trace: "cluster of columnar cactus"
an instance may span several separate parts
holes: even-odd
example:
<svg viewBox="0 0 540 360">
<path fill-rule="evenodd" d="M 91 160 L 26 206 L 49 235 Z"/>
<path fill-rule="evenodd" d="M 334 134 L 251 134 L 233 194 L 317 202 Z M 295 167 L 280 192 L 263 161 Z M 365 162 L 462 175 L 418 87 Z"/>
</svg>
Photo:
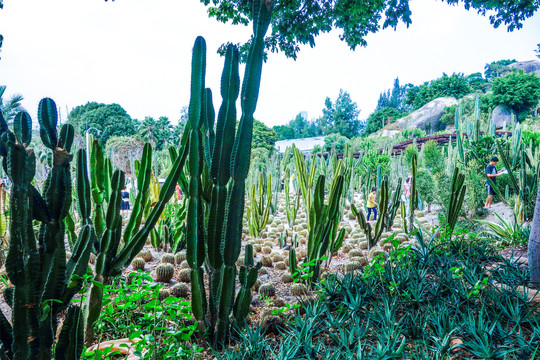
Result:
<svg viewBox="0 0 540 360">
<path fill-rule="evenodd" d="M 12 308 L 12 320 L 11 325 L 0 311 L 0 358 L 27 359 L 53 359 L 53 346 L 56 338 L 59 313 L 68 309 L 56 346 L 55 359 L 78 359 L 83 350 L 83 320 L 81 308 L 70 304 L 71 299 L 81 288 L 93 243 L 93 230 L 84 224 L 73 246 L 72 256 L 66 261 L 64 221 L 71 205 L 71 179 L 70 162 L 74 131 L 72 125 L 63 125 L 58 135 L 57 128 L 58 119 L 56 105 L 53 100 L 46 98 L 40 101 L 38 112 L 41 140 L 53 153 L 53 165 L 44 184 L 42 195 L 32 184 L 36 169 L 36 160 L 34 152 L 30 147 L 32 132 L 31 117 L 24 111 L 15 116 L 12 133 L 0 113 L 0 153 L 3 167 L 13 185 L 10 200 L 10 240 L 6 264 L 6 270 L 13 287 L 5 289 L 4 297 Z M 33 221 L 41 222 L 39 233 L 34 233 Z"/>
<path fill-rule="evenodd" d="M 193 51 L 192 64 L 191 96 L 185 133 L 189 139 L 189 183 L 186 233 L 187 245 L 187 260 L 191 269 L 192 310 L 196 319 L 207 328 L 207 333 L 214 343 L 223 344 L 230 331 L 232 313 L 237 326 L 243 326 L 248 313 L 252 290 L 260 265 L 253 266 L 253 255 L 249 256 L 246 247 L 246 259 L 238 271 L 236 265 L 241 250 L 242 222 L 244 210 L 246 180 L 249 168 L 254 113 L 258 96 L 264 52 L 264 36 L 269 26 L 272 6 L 269 1 L 254 1 L 253 10 L 254 35 L 247 60 L 241 95 L 242 114 L 237 131 L 236 103 L 240 90 L 239 65 L 239 50 L 231 44 L 227 49 L 221 83 L 221 95 L 223 100 L 215 123 L 211 91 L 205 87 L 206 45 L 202 36 L 196 39 Z M 205 292 L 203 264 L 206 260 L 210 292 L 208 300 Z M 236 295 L 237 274 L 241 287 Z"/>
</svg>

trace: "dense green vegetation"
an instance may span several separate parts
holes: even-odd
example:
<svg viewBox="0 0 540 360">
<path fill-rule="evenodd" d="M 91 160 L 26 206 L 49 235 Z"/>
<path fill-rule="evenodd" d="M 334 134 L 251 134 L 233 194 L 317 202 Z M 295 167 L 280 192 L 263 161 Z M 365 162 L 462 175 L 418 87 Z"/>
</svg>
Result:
<svg viewBox="0 0 540 360">
<path fill-rule="evenodd" d="M 540 232 L 540 196 L 535 204 L 540 178 L 540 135 L 532 118 L 508 125 L 509 134 L 497 135 L 493 118 L 489 116 L 492 98 L 525 113 L 535 105 L 537 80 L 516 71 L 490 81 L 494 95 L 470 97 L 455 107 L 453 140 L 440 147 L 434 140 L 418 146 L 416 138 L 426 133 L 412 128 L 395 138 L 359 137 L 358 109 L 344 90 L 334 102 L 327 98 L 323 117 L 316 123 L 326 138 L 323 153 L 304 154 L 294 145 L 281 154 L 270 150 L 277 134 L 254 119 L 267 40 L 280 41 L 279 26 L 287 25 L 287 11 L 310 2 L 276 3 L 257 1 L 214 1 L 211 15 L 246 23 L 248 11 L 253 20 L 253 37 L 248 46 L 243 83 L 240 79 L 241 50 L 230 43 L 226 48 L 220 91 L 222 103 L 217 114 L 206 81 L 206 42 L 201 36 L 195 40 L 192 57 L 190 102 L 176 129 L 164 118 L 135 121 L 117 104 L 88 103 L 73 110 L 66 124 L 59 126 L 57 107 L 51 98 L 42 99 L 38 106 L 39 142 L 29 114 L 11 102 L 0 111 L 0 158 L 8 180 L 0 186 L 1 264 L 0 359 L 111 359 L 115 358 L 218 359 L 410 358 L 535 359 L 540 350 L 537 295 L 540 255 L 536 246 Z M 337 1 L 332 8 L 312 8 L 307 15 L 331 17 L 311 28 L 293 34 L 313 36 L 337 21 L 360 21 L 352 29 L 349 22 L 336 24 L 346 31 L 346 40 L 362 43 L 364 35 L 378 29 L 378 14 L 385 12 L 387 26 L 409 21 L 407 4 L 373 3 L 362 12 L 344 16 L 348 3 Z M 460 97 L 480 83 L 480 78 L 453 74 L 416 87 L 394 84 L 394 89 L 381 94 L 379 110 L 407 112 L 434 94 L 448 92 Z M 494 3 L 466 3 L 479 11 L 496 10 L 490 19 L 496 27 L 503 22 L 515 28 L 538 7 L 519 1 L 509 9 Z M 497 205 L 511 210 L 510 218 L 496 220 L 482 207 L 487 182 L 494 188 Z M 486 165 L 494 154 L 501 158 L 496 168 L 508 171 L 495 183 L 486 177 Z M 507 252 L 528 244 L 530 267 Z M 528 84 L 526 95 L 511 92 L 504 84 Z M 413 139 L 402 153 L 392 151 L 395 142 Z M 368 201 L 377 207 L 378 218 L 367 217 Z M 90 126 L 99 131 L 96 137 L 84 135 Z M 288 38 L 285 45 L 294 45 L 303 38 Z M 311 126 L 303 119 L 297 125 L 303 130 Z M 237 119 L 236 105 L 239 98 L 241 110 Z M 264 39 L 271 23 L 272 35 Z M 415 99 L 407 105 L 408 92 Z M 83 135 L 88 143 L 74 140 Z M 347 31 L 364 30 L 356 35 Z"/>
</svg>

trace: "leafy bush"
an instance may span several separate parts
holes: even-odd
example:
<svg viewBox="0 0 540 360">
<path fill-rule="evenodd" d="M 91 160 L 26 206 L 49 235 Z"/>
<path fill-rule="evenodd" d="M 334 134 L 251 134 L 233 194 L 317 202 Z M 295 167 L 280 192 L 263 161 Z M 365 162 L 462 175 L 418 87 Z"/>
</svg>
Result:
<svg viewBox="0 0 540 360">
<path fill-rule="evenodd" d="M 532 143 L 532 150 L 534 151 L 539 148 L 540 144 L 540 132 L 528 129 L 524 129 L 521 134 L 521 138 L 525 146 L 530 146 Z"/>
<path fill-rule="evenodd" d="M 435 192 L 434 194 L 435 183 L 434 179 L 432 175 L 429 171 L 423 170 L 417 171 L 416 182 L 417 189 L 421 200 L 429 205 L 433 204 L 435 200 Z"/>
<path fill-rule="evenodd" d="M 534 73 L 527 74 L 522 71 L 515 71 L 505 76 L 494 79 L 492 83 L 493 92 L 492 101 L 494 105 L 505 105 L 509 107 L 517 114 L 527 112 L 533 107 L 537 105 L 540 98 L 540 78 Z"/>
<path fill-rule="evenodd" d="M 356 168 L 356 173 L 359 174 L 363 171 L 367 171 L 368 168 L 371 168 L 374 173 L 374 176 L 376 176 L 378 166 L 381 166 L 381 176 L 387 175 L 390 171 L 392 159 L 388 154 L 382 153 L 382 154 L 375 150 L 371 150 L 366 153 L 362 158 L 361 162 L 361 166 Z"/>
<path fill-rule="evenodd" d="M 407 163 L 409 167 L 410 166 L 412 159 L 412 158 L 415 153 L 418 157 L 418 148 L 415 142 L 412 144 L 408 145 L 405 149 L 404 155 L 406 159 L 406 165 Z"/>
<path fill-rule="evenodd" d="M 414 138 L 418 138 L 425 137 L 427 132 L 423 130 L 418 128 L 413 128 L 415 129 L 406 129 L 401 132 L 401 135 L 399 140 L 397 141 L 406 141 Z"/>
<path fill-rule="evenodd" d="M 438 172 L 444 169 L 444 156 L 441 148 L 435 140 L 430 140 L 423 144 L 422 153 L 425 166 L 427 168 L 434 173 Z"/>
<path fill-rule="evenodd" d="M 132 284 L 127 283 L 123 278 L 117 278 L 112 285 L 104 286 L 103 303 L 103 308 L 100 316 L 94 325 L 96 335 L 100 342 L 107 340 L 126 338 L 142 338 L 136 345 L 136 354 L 142 355 L 146 351 L 145 358 L 164 359 L 191 359 L 193 355 L 200 351 L 195 344 L 191 344 L 191 337 L 196 330 L 196 324 L 191 319 L 190 302 L 170 296 L 160 302 L 159 294 L 163 286 L 154 283 L 148 272 L 139 272 L 128 275 Z M 97 354 L 87 353 L 82 358 L 91 359 L 96 358 Z"/>
<path fill-rule="evenodd" d="M 324 147 L 324 151 L 328 153 L 343 153 L 345 148 L 345 144 L 347 143 L 348 139 L 347 137 L 343 136 L 338 133 L 337 133 L 326 135 L 324 141 L 325 142 Z"/>
<path fill-rule="evenodd" d="M 405 101 L 404 103 L 412 106 L 415 110 L 420 108 L 429 102 L 440 97 L 452 97 L 459 99 L 471 92 L 471 88 L 465 76 L 460 73 L 449 76 L 444 73 L 442 77 L 415 87 L 408 89 Z"/>
</svg>

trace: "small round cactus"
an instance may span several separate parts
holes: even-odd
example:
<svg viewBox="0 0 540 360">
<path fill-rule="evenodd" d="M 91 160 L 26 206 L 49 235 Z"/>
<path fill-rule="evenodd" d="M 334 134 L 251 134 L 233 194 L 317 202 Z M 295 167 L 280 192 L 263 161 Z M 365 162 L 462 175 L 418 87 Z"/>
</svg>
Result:
<svg viewBox="0 0 540 360">
<path fill-rule="evenodd" d="M 274 262 L 280 262 L 284 261 L 284 260 L 283 256 L 279 255 L 280 254 L 276 254 L 272 256 L 273 263 Z"/>
<path fill-rule="evenodd" d="M 350 261 L 345 265 L 345 269 L 348 273 L 349 272 L 360 269 L 361 267 L 361 266 L 360 262 L 356 261 Z"/>
<path fill-rule="evenodd" d="M 373 257 L 380 255 L 384 253 L 384 250 L 382 248 L 378 247 L 374 247 L 370 250 L 369 254 L 372 258 Z"/>
<path fill-rule="evenodd" d="M 362 249 L 367 249 L 368 247 L 368 242 L 366 241 L 360 241 L 359 244 L 359 248 Z"/>
<path fill-rule="evenodd" d="M 180 251 L 182 252 L 178 252 L 174 255 L 175 257 L 175 261 L 177 264 L 181 264 L 182 262 L 186 260 L 186 252 L 184 251 Z"/>
<path fill-rule="evenodd" d="M 260 270 L 259 268 L 258 274 L 259 272 L 259 275 L 266 275 L 268 274 L 268 270 L 264 267 L 263 266 Z"/>
<path fill-rule="evenodd" d="M 253 284 L 253 289 L 257 292 L 258 292 L 260 287 L 262 283 L 260 279 L 257 279 L 254 285 Z"/>
<path fill-rule="evenodd" d="M 185 260 L 181 262 L 179 266 L 180 269 L 185 269 L 189 268 L 189 264 L 188 264 L 187 260 Z"/>
<path fill-rule="evenodd" d="M 259 288 L 259 293 L 268 297 L 273 297 L 275 294 L 275 290 L 274 286 L 270 283 L 265 283 L 267 284 L 262 284 Z"/>
<path fill-rule="evenodd" d="M 293 279 L 290 273 L 284 273 L 281 277 L 281 281 L 284 283 L 292 283 L 293 281 Z"/>
<path fill-rule="evenodd" d="M 353 246 L 350 244 L 344 244 L 341 248 L 341 249 L 343 253 L 347 253 L 353 249 Z"/>
<path fill-rule="evenodd" d="M 245 259 L 244 254 L 240 254 L 240 255 L 237 261 L 236 260 L 236 265 L 239 266 L 240 266 L 244 265 L 244 261 Z"/>
<path fill-rule="evenodd" d="M 291 295 L 295 296 L 299 296 L 306 295 L 308 291 L 306 284 L 296 283 L 292 285 L 291 284 L 290 291 Z"/>
<path fill-rule="evenodd" d="M 254 244 L 253 247 L 256 252 L 261 252 L 262 250 L 262 245 L 260 244 Z"/>
<path fill-rule="evenodd" d="M 163 301 L 164 300 L 170 296 L 170 294 L 169 290 L 165 289 L 160 289 L 159 292 L 159 296 L 158 294 L 159 301 Z"/>
<path fill-rule="evenodd" d="M 131 263 L 133 269 L 136 270 L 143 270 L 145 266 L 146 263 L 144 259 L 139 257 L 137 257 L 133 259 Z"/>
<path fill-rule="evenodd" d="M 362 251 L 358 249 L 351 249 L 348 254 L 349 258 L 361 256 L 362 255 Z"/>
<path fill-rule="evenodd" d="M 394 251 L 394 247 L 392 243 L 386 243 L 383 245 L 383 249 L 388 252 L 392 251 L 393 249 Z"/>
<path fill-rule="evenodd" d="M 265 246 L 262 248 L 262 252 L 265 254 L 270 254 L 272 252 L 272 248 L 269 246 Z"/>
<path fill-rule="evenodd" d="M 153 260 L 153 256 L 150 250 L 144 250 L 140 252 L 138 256 L 139 257 L 143 258 L 146 262 Z"/>
<path fill-rule="evenodd" d="M 175 260 L 175 256 L 172 254 L 164 254 L 161 259 L 161 262 L 164 263 L 169 263 L 174 265 L 176 261 Z"/>
<path fill-rule="evenodd" d="M 278 270 L 286 270 L 287 268 L 287 264 L 286 266 L 285 262 L 281 261 L 279 262 L 278 262 L 273 266 Z"/>
<path fill-rule="evenodd" d="M 172 279 L 174 272 L 174 267 L 172 264 L 166 263 L 162 263 L 157 266 L 155 270 L 156 278 L 155 280 L 159 282 L 168 282 Z"/>
<path fill-rule="evenodd" d="M 185 282 L 181 282 L 176 284 L 170 290 L 172 295 L 176 297 L 186 298 L 189 294 L 189 287 Z"/>
<path fill-rule="evenodd" d="M 189 283 L 191 279 L 191 269 L 187 268 L 179 271 L 178 276 L 179 280 L 182 282 Z"/>
<path fill-rule="evenodd" d="M 262 256 L 261 261 L 262 265 L 266 267 L 272 267 L 273 262 L 271 258 L 268 256 Z"/>
<path fill-rule="evenodd" d="M 91 264 L 95 264 L 97 257 L 94 253 L 91 253 L 89 259 L 89 263 Z"/>
</svg>

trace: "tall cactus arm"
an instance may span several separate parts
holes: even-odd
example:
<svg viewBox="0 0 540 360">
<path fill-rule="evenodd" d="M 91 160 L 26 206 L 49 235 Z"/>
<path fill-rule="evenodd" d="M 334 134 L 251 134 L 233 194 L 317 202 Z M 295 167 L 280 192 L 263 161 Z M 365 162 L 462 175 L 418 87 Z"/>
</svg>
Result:
<svg viewBox="0 0 540 360">
<path fill-rule="evenodd" d="M 40 134 L 42 141 L 46 147 L 50 148 L 51 150 L 55 150 L 58 143 L 57 135 L 56 131 L 58 118 L 57 108 L 55 103 L 51 98 L 45 98 L 40 101 L 38 108 L 38 119 L 40 126 Z"/>
<path fill-rule="evenodd" d="M 81 308 L 77 306 L 70 306 L 63 324 L 62 329 L 59 335 L 58 342 L 56 347 L 55 356 L 55 360 L 76 360 L 80 359 L 84 346 L 84 333 L 83 318 Z"/>
<path fill-rule="evenodd" d="M 111 274 L 117 273 L 131 261 L 143 247 L 148 236 L 157 223 L 167 203 L 174 193 L 176 184 L 177 183 L 187 158 L 189 143 L 188 141 L 181 151 L 181 155 L 177 157 L 176 161 L 174 162 L 172 170 L 169 174 L 160 192 L 158 201 L 150 213 L 145 224 L 121 250 L 111 263 Z"/>
<path fill-rule="evenodd" d="M 146 143 L 143 149 L 141 161 L 137 175 L 137 194 L 130 217 L 126 226 L 123 237 L 125 243 L 130 240 L 133 233 L 139 229 L 142 220 L 144 204 L 146 203 L 148 196 L 148 190 L 152 173 L 151 171 L 152 155 L 152 149 L 150 144 Z M 131 191 L 134 191 L 133 186 Z"/>
<path fill-rule="evenodd" d="M 16 114 L 13 124 L 13 128 L 16 139 L 17 138 L 18 142 L 26 146 L 30 144 L 31 140 L 32 131 L 31 126 L 31 117 L 27 112 L 23 111 Z"/>
</svg>

